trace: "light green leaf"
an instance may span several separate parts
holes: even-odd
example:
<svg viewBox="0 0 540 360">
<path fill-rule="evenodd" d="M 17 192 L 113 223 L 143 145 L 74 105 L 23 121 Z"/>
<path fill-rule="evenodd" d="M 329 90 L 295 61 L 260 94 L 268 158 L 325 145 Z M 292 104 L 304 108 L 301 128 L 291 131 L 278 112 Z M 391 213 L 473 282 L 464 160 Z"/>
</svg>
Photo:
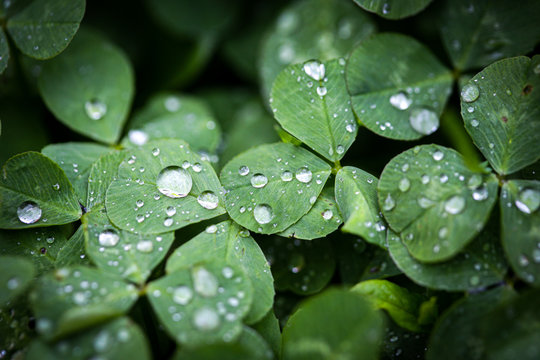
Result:
<svg viewBox="0 0 540 360">
<path fill-rule="evenodd" d="M 336 230 L 343 221 L 336 204 L 333 188 L 325 188 L 321 193 L 310 210 L 295 223 L 288 228 L 277 234 L 281 236 L 306 240 L 310 240 L 324 237 Z"/>
<path fill-rule="evenodd" d="M 178 270 L 164 277 L 150 283 L 147 287 L 148 298 L 160 321 L 172 338 L 179 343 L 192 347 L 208 344 L 232 341 L 239 337 L 242 330 L 242 320 L 247 314 L 253 301 L 253 289 L 247 276 L 240 267 L 232 264 L 217 264 L 213 262 L 206 262 Z"/>
<path fill-rule="evenodd" d="M 354 0 L 357 4 L 365 10 L 376 14 L 384 18 L 394 20 L 405 18 L 417 14 L 430 4 L 433 0 Z"/>
<path fill-rule="evenodd" d="M 57 268 L 79 265 L 89 265 L 89 260 L 86 255 L 85 251 L 84 236 L 83 227 L 79 225 L 79 227 L 76 231 L 62 247 L 59 251 L 54 262 L 54 267 Z"/>
<path fill-rule="evenodd" d="M 3 29 L 0 29 L 0 73 L 1 75 L 6 68 L 8 64 L 9 56 L 9 48 L 7 39 Z"/>
<path fill-rule="evenodd" d="M 441 8 L 440 24 L 439 28 L 444 45 L 455 68 L 459 70 L 469 70 L 486 66 L 499 59 L 525 54 L 533 50 L 540 36 L 540 28 L 536 25 L 540 20 L 540 3 L 535 0 L 526 0 L 520 1 L 519 6 L 505 0 L 476 1 L 466 0 L 446 0 Z"/>
<path fill-rule="evenodd" d="M 81 210 L 72 186 L 59 166 L 48 158 L 36 152 L 27 152 L 13 157 L 3 165 L 0 181 L 0 228 L 11 229 L 56 225 L 69 223 L 78 220 L 81 215 Z"/>
<path fill-rule="evenodd" d="M 369 242 L 384 248 L 386 243 L 386 226 L 380 212 L 377 197 L 377 191 L 378 179 L 372 175 L 360 169 L 353 167 L 344 167 L 336 174 L 336 186 L 335 195 L 336 201 L 345 221 L 342 231 L 360 236 Z"/>
<path fill-rule="evenodd" d="M 220 142 L 221 132 L 220 128 L 206 104 L 196 98 L 173 93 L 163 93 L 152 97 L 141 111 L 137 113 L 131 123 L 129 132 L 122 142 L 123 146 L 140 146 L 153 139 L 166 138 L 174 138 L 183 140 L 190 144 L 191 148 L 197 151 L 215 152 Z"/>
<path fill-rule="evenodd" d="M 253 231 L 266 234 L 276 233 L 284 230 L 299 220 L 314 204 L 330 174 L 331 169 L 329 165 L 308 151 L 290 144 L 276 143 L 261 146 L 251 149 L 232 159 L 223 169 L 221 173 L 221 180 L 226 190 L 226 208 L 232 219 L 241 225 Z"/>
<path fill-rule="evenodd" d="M 418 284 L 429 288 L 450 291 L 461 291 L 485 288 L 490 285 L 503 281 L 507 267 L 501 247 L 495 240 L 498 236 L 492 231 L 485 230 L 460 253 L 449 261 L 431 264 L 422 263 L 412 257 L 400 238 L 393 231 L 388 231 L 388 246 L 391 257 L 399 268 L 412 280 Z"/>
<path fill-rule="evenodd" d="M 35 272 L 33 264 L 30 260 L 22 257 L 6 256 L 0 256 L 0 307 L 4 307 L 9 302 L 13 300 L 25 291 L 34 278 Z"/>
<path fill-rule="evenodd" d="M 149 344 L 144 334 L 136 323 L 132 321 L 127 317 L 121 317 L 107 323 L 92 328 L 86 331 L 74 335 L 55 344 L 48 344 L 40 340 L 35 340 L 29 347 L 26 358 L 30 360 L 82 359 L 101 358 L 114 359 L 125 358 L 123 359 L 142 360 L 151 359 Z"/>
<path fill-rule="evenodd" d="M 274 295 L 273 279 L 265 256 L 257 244 L 249 234 L 249 232 L 229 220 L 215 225 L 210 225 L 207 229 L 178 248 L 169 256 L 165 270 L 170 274 L 180 269 L 188 267 L 204 261 L 222 265 L 233 264 L 241 268 L 248 277 L 253 287 L 255 301 L 252 306 L 244 321 L 249 324 L 259 321 L 272 307 Z"/>
<path fill-rule="evenodd" d="M 85 143 L 67 142 L 69 143 L 53 144 L 48 145 L 41 150 L 42 154 L 48 157 L 57 163 L 62 169 L 73 186 L 79 200 L 83 204 L 87 204 L 87 197 L 88 177 L 92 164 L 102 155 L 112 150 L 108 147 L 92 143 Z"/>
<path fill-rule="evenodd" d="M 423 304 L 428 302 L 420 294 L 414 293 L 387 280 L 368 280 L 357 284 L 350 290 L 362 295 L 371 302 L 376 308 L 386 310 L 392 319 L 400 326 L 411 331 L 418 332 L 423 330 L 424 323 L 420 319 L 422 303 Z M 436 306 L 430 308 L 431 315 L 428 319 L 433 320 L 437 314 Z"/>
<path fill-rule="evenodd" d="M 16 45 L 24 54 L 37 59 L 46 59 L 56 56 L 66 48 L 79 28 L 80 23 L 84 15 L 86 3 L 85 0 L 32 0 L 26 2 L 26 6 L 8 19 L 6 27 Z"/>
<path fill-rule="evenodd" d="M 352 51 L 347 64 L 346 73 L 347 84 L 352 100 L 352 106 L 361 123 L 377 134 L 388 138 L 402 140 L 414 140 L 430 134 L 438 129 L 440 116 L 451 92 L 452 75 L 426 47 L 414 39 L 405 35 L 390 33 L 384 33 L 369 38 Z"/>
<path fill-rule="evenodd" d="M 461 111 L 466 128 L 477 146 L 496 171 L 500 174 L 511 174 L 535 162 L 540 159 L 540 108 L 538 104 L 540 100 L 540 55 L 531 58 L 519 57 L 499 61 L 491 65 L 476 75 L 461 89 Z"/>
<path fill-rule="evenodd" d="M 271 95 L 271 105 L 276 119 L 284 129 L 323 156 L 332 161 L 340 160 L 354 141 L 357 133 L 356 119 L 352 111 L 345 81 L 345 59 L 322 62 L 311 60 L 303 64 L 290 65 L 280 72 L 273 84 Z"/>
<path fill-rule="evenodd" d="M 500 202 L 500 206 L 502 215 L 502 243 L 508 260 L 514 271 L 519 277 L 535 286 L 540 286 L 540 181 L 513 180 L 506 182 L 503 186 Z"/>
<path fill-rule="evenodd" d="M 310 241 L 292 240 L 276 236 L 269 239 L 263 239 L 259 243 L 264 252 L 271 267 L 275 283 L 276 290 L 281 291 L 289 290 L 295 293 L 303 295 L 313 294 L 322 290 L 330 281 L 334 273 L 335 265 L 335 261 L 331 245 L 328 239 L 317 239 Z"/>
<path fill-rule="evenodd" d="M 126 55 L 117 47 L 102 37 L 90 32 L 81 32 L 66 51 L 60 56 L 45 63 L 38 82 L 39 91 L 46 105 L 56 118 L 73 130 L 96 140 L 111 144 L 116 142 L 119 136 L 130 107 L 134 91 L 134 79 L 132 67 Z"/>
<path fill-rule="evenodd" d="M 289 319 L 283 331 L 283 360 L 290 360 L 310 359 L 312 360 L 336 358 L 343 359 L 376 359 L 379 351 L 379 342 L 382 336 L 383 320 L 379 312 L 358 294 L 343 290 L 334 289 L 304 301 L 300 307 Z"/>
<path fill-rule="evenodd" d="M 223 191 L 219 181 L 210 163 L 201 159 L 184 141 L 171 139 L 152 142 L 141 147 L 130 149 L 125 153 L 125 157 L 118 169 L 118 175 L 108 188 L 106 199 L 107 214 L 114 225 L 121 229 L 143 233 L 161 233 L 170 231 L 223 214 L 225 210 L 223 206 Z"/>
<path fill-rule="evenodd" d="M 498 182 L 494 175 L 475 173 L 468 169 L 461 155 L 454 150 L 436 145 L 422 145 L 406 151 L 393 158 L 386 166 L 381 175 L 378 187 L 380 205 L 385 218 L 392 229 L 399 233 L 411 255 L 422 262 L 436 262 L 450 259 L 464 248 L 484 226 L 497 199 Z"/>
<path fill-rule="evenodd" d="M 305 0 L 295 2 L 286 8 L 277 19 L 262 46 L 260 72 L 262 80 L 262 93 L 264 98 L 268 97 L 275 78 L 287 65 L 304 62 L 311 59 L 317 59 L 324 61 L 346 56 L 352 47 L 374 32 L 376 28 L 372 20 L 350 1 L 330 0 Z"/>
<path fill-rule="evenodd" d="M 252 325 L 252 328 L 256 330 L 266 341 L 270 346 L 273 352 L 276 359 L 279 359 L 281 354 L 281 331 L 278 319 L 275 315 L 273 310 L 270 310 L 260 321 Z"/>
<path fill-rule="evenodd" d="M 79 267 L 61 268 L 40 278 L 30 296 L 36 319 L 36 329 L 44 339 L 50 340 L 60 338 L 109 319 L 126 313 L 138 297 L 137 290 L 134 285 L 126 283 L 118 276 L 105 273 L 97 269 L 77 266 Z"/>
<path fill-rule="evenodd" d="M 96 207 L 104 207 L 106 198 L 106 192 L 112 181 L 116 180 L 119 166 L 126 156 L 128 152 L 127 150 L 123 151 L 113 151 L 103 155 L 96 161 L 92 165 L 89 172 L 88 179 L 87 209 L 90 210 Z"/>
<path fill-rule="evenodd" d="M 94 264 L 104 272 L 118 275 L 125 279 L 141 284 L 150 276 L 152 270 L 163 260 L 174 240 L 174 233 L 170 232 L 158 235 L 138 234 L 116 228 L 109 222 L 104 209 L 95 208 L 90 212 L 84 215 L 82 219 L 84 230 L 85 246 L 87 255 L 91 258 Z"/>
</svg>

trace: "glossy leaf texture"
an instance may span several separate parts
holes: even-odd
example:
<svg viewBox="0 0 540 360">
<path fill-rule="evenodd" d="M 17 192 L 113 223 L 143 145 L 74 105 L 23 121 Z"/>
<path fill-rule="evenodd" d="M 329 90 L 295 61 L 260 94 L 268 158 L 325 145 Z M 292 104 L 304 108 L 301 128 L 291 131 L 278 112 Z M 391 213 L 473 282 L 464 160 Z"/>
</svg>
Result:
<svg viewBox="0 0 540 360">
<path fill-rule="evenodd" d="M 376 27 L 371 19 L 350 1 L 330 0 L 304 0 L 293 3 L 280 14 L 263 43 L 261 53 L 259 70 L 262 82 L 262 94 L 265 99 L 269 96 L 273 82 L 279 73 L 288 65 L 315 59 L 326 61 L 346 56 L 353 46 L 375 32 Z"/>
<path fill-rule="evenodd" d="M 352 106 L 361 123 L 376 134 L 392 139 L 403 140 L 414 140 L 435 132 L 439 127 L 439 118 L 451 92 L 452 75 L 426 47 L 413 38 L 398 33 L 384 33 L 370 37 L 353 50 L 348 60 L 346 71 L 347 84 L 352 100 Z"/>
<path fill-rule="evenodd" d="M 129 60 L 122 50 L 100 35 L 88 31 L 80 32 L 66 51 L 61 55 L 45 63 L 38 81 L 38 85 L 41 96 L 49 109 L 59 121 L 73 130 L 100 142 L 111 144 L 117 141 L 129 111 L 134 91 L 134 74 Z"/>
<path fill-rule="evenodd" d="M 324 157 L 332 161 L 340 160 L 354 141 L 357 131 L 356 120 L 351 108 L 350 99 L 345 82 L 345 61 L 343 58 L 322 63 L 315 60 L 308 61 L 303 64 L 290 65 L 279 74 L 273 84 L 270 104 L 276 119 L 284 129 Z"/>
<path fill-rule="evenodd" d="M 338 357 L 344 359 L 353 359 L 361 357 L 363 359 L 376 359 L 378 352 L 378 344 L 382 335 L 383 320 L 380 314 L 364 299 L 359 294 L 342 290 L 333 289 L 311 298 L 302 303 L 299 308 L 289 319 L 283 331 L 283 359 L 327 359 L 333 357 Z"/>
<path fill-rule="evenodd" d="M 88 177 L 87 204 L 87 210 L 91 210 L 96 207 L 97 208 L 104 207 L 106 199 L 106 192 L 112 181 L 116 180 L 119 166 L 124 159 L 127 153 L 127 149 L 123 151 L 112 151 L 103 155 L 96 161 L 91 166 Z"/>
<path fill-rule="evenodd" d="M 280 143 L 274 143 L 253 148 L 232 159 L 221 171 L 221 180 L 226 192 L 225 202 L 228 213 L 234 221 L 250 230 L 260 233 L 270 234 L 282 231 L 298 221 L 314 204 L 330 174 L 331 167 L 322 160 L 308 151 L 290 144 Z"/>
<path fill-rule="evenodd" d="M 62 52 L 68 45 L 78 30 L 85 11 L 86 0 L 32 0 L 25 2 L 24 6 L 17 12 L 8 18 L 6 25 L 7 30 L 17 47 L 26 55 L 41 60 L 50 58 L 55 56 Z"/>
<path fill-rule="evenodd" d="M 167 273 L 173 273 L 177 270 L 205 261 L 223 265 L 230 264 L 240 267 L 247 276 L 252 285 L 255 300 L 245 319 L 246 323 L 251 324 L 261 320 L 271 309 L 273 303 L 274 293 L 273 280 L 270 268 L 262 251 L 247 230 L 243 229 L 230 220 L 217 224 L 208 226 L 206 230 L 176 249 L 167 260 L 166 269 Z"/>
<path fill-rule="evenodd" d="M 540 55 L 531 58 L 519 57 L 501 60 L 489 66 L 476 75 L 463 86 L 461 92 L 461 111 L 466 128 L 476 145 L 495 170 L 502 175 L 510 174 L 522 169 L 540 159 L 540 109 L 537 105 L 540 101 Z"/>
<path fill-rule="evenodd" d="M 393 158 L 384 169 L 378 185 L 380 206 L 389 226 L 401 235 L 403 242 L 412 256 L 423 262 L 437 262 L 450 259 L 462 250 L 484 226 L 496 201 L 498 183 L 494 175 L 475 173 L 468 169 L 461 155 L 454 150 L 436 145 L 421 145 L 408 150 Z"/>
<path fill-rule="evenodd" d="M 0 31 L 0 73 L 1 75 L 6 68 L 7 67 L 10 53 L 8 42 L 5 32 L 1 28 Z"/>
<path fill-rule="evenodd" d="M 116 227 L 133 232 L 148 233 L 163 233 L 178 229 L 193 223 L 218 216 L 225 212 L 222 187 L 209 161 L 203 161 L 201 157 L 192 151 L 188 144 L 180 140 L 169 139 L 150 142 L 143 146 L 127 150 L 124 155 L 124 159 L 119 165 L 117 178 L 112 181 L 107 191 L 105 204 L 109 218 Z"/>
<path fill-rule="evenodd" d="M 394 20 L 405 18 L 416 14 L 420 12 L 430 4 L 433 0 L 354 0 L 357 4 L 365 10 L 376 14 L 384 18 Z"/>
<path fill-rule="evenodd" d="M 9 302 L 13 300 L 25 291 L 33 280 L 35 273 L 34 267 L 31 261 L 23 257 L 7 256 L 0 256 L 0 307 L 4 307 Z"/>
<path fill-rule="evenodd" d="M 81 215 L 81 210 L 72 186 L 59 166 L 45 156 L 35 152 L 26 152 L 12 158 L 3 165 L 0 182 L 0 228 L 13 229 L 64 224 L 78 220 Z"/>
<path fill-rule="evenodd" d="M 377 196 L 378 179 L 372 175 L 360 169 L 354 167 L 346 166 L 339 170 L 336 176 L 336 186 L 335 195 L 338 206 L 344 218 L 345 222 L 342 231 L 360 236 L 367 241 L 383 248 L 386 246 L 386 225 L 380 211 Z"/>
<path fill-rule="evenodd" d="M 534 0 L 525 0 L 520 2 L 519 6 L 504 0 L 479 1 L 471 0 L 444 0 L 440 12 L 440 32 L 443 43 L 455 68 L 462 71 L 480 68 L 504 58 L 525 54 L 531 51 L 538 42 L 540 35 L 540 29 L 536 25 L 540 20 L 540 4 Z"/>
</svg>

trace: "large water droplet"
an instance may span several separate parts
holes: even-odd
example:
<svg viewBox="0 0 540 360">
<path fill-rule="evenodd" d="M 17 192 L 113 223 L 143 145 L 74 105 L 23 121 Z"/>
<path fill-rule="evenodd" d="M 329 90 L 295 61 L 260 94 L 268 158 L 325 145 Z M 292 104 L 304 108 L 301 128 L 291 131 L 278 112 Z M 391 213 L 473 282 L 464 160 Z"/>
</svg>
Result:
<svg viewBox="0 0 540 360">
<path fill-rule="evenodd" d="M 383 206 L 383 210 L 388 211 L 392 210 L 395 206 L 395 200 L 390 196 L 392 195 L 388 194 L 384 201 Z"/>
<path fill-rule="evenodd" d="M 312 172 L 306 167 L 300 167 L 296 172 L 295 176 L 297 180 L 303 183 L 309 183 L 312 179 Z"/>
<path fill-rule="evenodd" d="M 333 213 L 332 210 L 328 209 L 326 210 L 322 213 L 322 215 L 323 219 L 327 221 L 329 220 L 333 217 Z"/>
<path fill-rule="evenodd" d="M 319 81 L 320 80 L 324 78 L 325 74 L 325 65 L 316 60 L 312 60 L 305 63 L 304 64 L 303 69 L 306 74 L 315 80 Z"/>
<path fill-rule="evenodd" d="M 211 191 L 203 191 L 197 198 L 198 203 L 204 208 L 212 210 L 213 209 L 217 208 L 219 203 L 219 199 L 217 195 L 213 194 L 215 193 Z"/>
<path fill-rule="evenodd" d="M 410 182 L 408 178 L 402 178 L 399 182 L 398 187 L 400 191 L 405 192 L 409 190 L 410 188 Z"/>
<path fill-rule="evenodd" d="M 106 104 L 96 99 L 93 99 L 89 101 L 86 101 L 85 106 L 85 110 L 88 117 L 93 120 L 98 120 L 104 117 L 107 111 L 107 107 Z"/>
<path fill-rule="evenodd" d="M 170 227 L 173 223 L 174 222 L 172 218 L 168 217 L 166 218 L 165 219 L 163 223 L 165 225 L 163 226 Z"/>
<path fill-rule="evenodd" d="M 270 222 L 273 218 L 274 217 L 273 210 L 270 205 L 264 204 L 259 204 L 254 208 L 253 213 L 254 217 L 258 224 L 266 224 Z"/>
<path fill-rule="evenodd" d="M 191 289 L 189 287 L 185 286 L 179 286 L 174 290 L 173 295 L 173 301 L 178 304 L 182 305 L 186 305 L 190 302 L 193 297 L 193 293 Z"/>
<path fill-rule="evenodd" d="M 435 161 L 439 161 L 443 159 L 444 157 L 444 153 L 440 151 L 439 152 L 438 150 L 434 152 L 432 156 Z"/>
<path fill-rule="evenodd" d="M 518 197 L 515 202 L 516 207 L 523 213 L 530 214 L 536 211 L 540 206 L 540 192 L 534 189 L 524 189 L 519 193 Z"/>
<path fill-rule="evenodd" d="M 166 213 L 168 217 L 175 215 L 176 213 L 177 212 L 175 207 L 173 206 L 168 206 L 166 209 Z"/>
<path fill-rule="evenodd" d="M 141 130 L 130 130 L 128 133 L 128 137 L 131 143 L 135 145 L 141 146 L 147 143 L 149 139 L 149 135 L 145 132 Z"/>
<path fill-rule="evenodd" d="M 136 249 L 139 251 L 143 253 L 149 253 L 153 251 L 153 242 L 149 240 L 145 240 L 138 243 L 137 242 Z"/>
<path fill-rule="evenodd" d="M 262 174 L 258 173 L 252 176 L 251 181 L 252 186 L 256 188 L 261 188 L 265 186 L 268 182 L 268 180 L 266 176 Z"/>
<path fill-rule="evenodd" d="M 473 199 L 477 201 L 482 201 L 487 199 L 489 194 L 488 193 L 487 187 L 483 186 L 474 190 L 472 194 Z"/>
<path fill-rule="evenodd" d="M 412 102 L 412 100 L 403 92 L 399 92 L 399 93 L 392 95 L 389 100 L 391 105 L 396 108 L 400 110 L 404 110 L 408 109 Z"/>
<path fill-rule="evenodd" d="M 178 166 L 170 166 L 165 168 L 159 173 L 156 182 L 159 192 L 171 198 L 181 198 L 188 195 L 192 187 L 192 178 L 188 171 Z"/>
<path fill-rule="evenodd" d="M 451 214 L 457 214 L 463 211 L 466 203 L 464 198 L 462 196 L 458 195 L 454 195 L 449 199 L 445 202 L 444 207 L 445 211 Z"/>
<path fill-rule="evenodd" d="M 23 223 L 27 224 L 31 224 L 35 223 L 40 219 L 42 215 L 42 211 L 40 207 L 34 202 L 30 201 L 26 201 L 21 204 L 17 209 L 17 213 L 19 220 Z"/>
<path fill-rule="evenodd" d="M 194 288 L 197 293 L 204 297 L 212 297 L 217 295 L 219 286 L 217 278 L 203 266 L 197 266 L 192 269 L 192 276 Z"/>
<path fill-rule="evenodd" d="M 428 135 L 434 132 L 438 129 L 439 125 L 439 119 L 437 115 L 434 111 L 427 109 L 423 108 L 416 108 L 411 110 L 409 119 L 411 127 L 416 131 L 421 134 Z"/>
<path fill-rule="evenodd" d="M 462 88 L 461 95 L 463 101 L 468 102 L 474 102 L 479 96 L 479 90 L 477 85 L 473 84 L 467 84 Z"/>
<path fill-rule="evenodd" d="M 195 311 L 193 319 L 193 323 L 196 328 L 202 331 L 211 331 L 219 327 L 220 323 L 219 315 L 212 309 L 207 307 L 203 307 Z"/>
<path fill-rule="evenodd" d="M 291 181 L 293 179 L 293 175 L 292 172 L 286 170 L 286 171 L 283 172 L 280 177 L 281 177 L 281 180 L 287 182 Z"/>
</svg>

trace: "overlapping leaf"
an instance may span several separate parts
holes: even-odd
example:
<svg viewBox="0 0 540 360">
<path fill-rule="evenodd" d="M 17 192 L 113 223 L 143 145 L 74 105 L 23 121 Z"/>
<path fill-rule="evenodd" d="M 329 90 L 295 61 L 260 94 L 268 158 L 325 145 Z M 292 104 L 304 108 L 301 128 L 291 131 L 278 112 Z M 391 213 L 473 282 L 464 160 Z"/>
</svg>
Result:
<svg viewBox="0 0 540 360">
<path fill-rule="evenodd" d="M 32 262 L 22 257 L 6 256 L 0 256 L 0 307 L 2 307 L 25 291 L 34 278 L 35 272 Z"/>
<path fill-rule="evenodd" d="M 394 20 L 408 17 L 416 14 L 421 11 L 430 4 L 432 0 L 354 0 L 359 6 L 368 11 L 375 13 L 381 17 Z"/>
</svg>

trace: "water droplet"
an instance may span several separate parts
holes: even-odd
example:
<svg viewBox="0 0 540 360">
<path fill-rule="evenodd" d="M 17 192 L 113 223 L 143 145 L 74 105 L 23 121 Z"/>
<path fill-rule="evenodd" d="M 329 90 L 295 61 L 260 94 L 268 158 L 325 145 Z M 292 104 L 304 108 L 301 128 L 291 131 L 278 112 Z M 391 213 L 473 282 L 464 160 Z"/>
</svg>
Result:
<svg viewBox="0 0 540 360">
<path fill-rule="evenodd" d="M 317 91 L 316 89 L 318 95 L 322 97 L 326 95 L 327 93 L 327 88 L 323 86 L 321 87 L 317 87 Z"/>
<path fill-rule="evenodd" d="M 160 153 L 160 149 L 158 148 L 153 148 L 152 151 L 152 155 L 154 156 L 158 156 Z"/>
<path fill-rule="evenodd" d="M 325 74 L 325 65 L 316 60 L 312 60 L 305 63 L 304 64 L 303 69 L 306 74 L 315 80 L 319 81 L 320 80 L 324 78 Z"/>
<path fill-rule="evenodd" d="M 464 209 L 466 204 L 465 200 L 462 196 L 458 195 L 454 195 L 444 203 L 444 208 L 447 213 L 454 214 L 456 214 L 461 213 Z"/>
<path fill-rule="evenodd" d="M 530 214 L 536 211 L 540 206 L 540 192 L 534 189 L 524 189 L 519 193 L 518 197 L 515 202 L 516 207 L 523 213 Z"/>
<path fill-rule="evenodd" d="M 342 145 L 338 145 L 336 148 L 337 155 L 338 154 L 343 154 L 345 150 L 343 146 Z"/>
<path fill-rule="evenodd" d="M 254 208 L 253 213 L 254 217 L 258 224 L 266 224 L 270 222 L 273 218 L 274 217 L 273 210 L 270 205 L 264 204 L 259 204 Z"/>
<path fill-rule="evenodd" d="M 332 210 L 328 209 L 326 210 L 322 213 L 322 215 L 323 219 L 327 221 L 329 220 L 333 217 L 333 213 Z"/>
<path fill-rule="evenodd" d="M 176 208 L 173 206 L 168 206 L 166 209 L 166 213 L 168 217 L 175 215 L 176 213 Z"/>
<path fill-rule="evenodd" d="M 27 224 L 31 224 L 35 223 L 40 219 L 42 215 L 42 211 L 40 207 L 34 202 L 30 201 L 26 201 L 21 204 L 17 209 L 17 213 L 19 220 L 23 223 Z"/>
<path fill-rule="evenodd" d="M 398 187 L 400 191 L 405 192 L 409 190 L 410 188 L 410 182 L 408 178 L 402 178 L 399 182 Z"/>
<path fill-rule="evenodd" d="M 7 288 L 11 290 L 13 290 L 19 287 L 20 284 L 18 278 L 15 277 L 11 277 L 7 282 Z"/>
<path fill-rule="evenodd" d="M 424 174 L 423 176 L 422 174 L 421 180 L 422 184 L 428 184 L 430 180 L 430 177 L 428 175 Z"/>
<path fill-rule="evenodd" d="M 215 224 L 208 226 L 205 231 L 207 232 L 206 233 L 212 234 L 216 233 L 218 229 L 216 225 Z"/>
<path fill-rule="evenodd" d="M 389 100 L 391 105 L 396 108 L 400 110 L 404 110 L 408 109 L 412 102 L 412 100 L 403 92 L 399 92 L 399 93 L 392 95 Z"/>
<path fill-rule="evenodd" d="M 448 180 L 449 179 L 447 175 L 445 174 L 441 174 L 439 178 L 440 183 L 446 183 Z"/>
<path fill-rule="evenodd" d="M 136 220 L 138 223 L 142 223 L 145 219 L 145 216 L 143 214 L 140 214 L 136 215 Z"/>
<path fill-rule="evenodd" d="M 173 224 L 173 219 L 169 217 L 167 217 L 166 219 L 165 217 L 164 223 L 163 221 L 164 226 L 169 227 Z"/>
<path fill-rule="evenodd" d="M 112 247 L 117 245 L 120 239 L 120 238 L 116 231 L 112 230 L 105 230 L 100 233 L 98 237 L 98 241 L 101 246 L 108 247 Z"/>
<path fill-rule="evenodd" d="M 204 297 L 212 297 L 217 295 L 219 286 L 217 278 L 203 266 L 194 266 L 191 272 L 193 283 L 194 288 L 197 293 Z"/>
<path fill-rule="evenodd" d="M 390 13 L 390 5 L 388 3 L 384 3 L 382 9 L 382 13 L 386 15 Z"/>
<path fill-rule="evenodd" d="M 151 253 L 153 250 L 153 242 L 149 240 L 144 240 L 146 241 L 141 241 L 137 243 L 136 248 L 139 251 L 143 253 Z"/>
<path fill-rule="evenodd" d="M 473 286 L 477 286 L 480 282 L 480 278 L 478 276 L 474 275 L 475 276 L 472 276 L 469 280 L 470 285 Z"/>
<path fill-rule="evenodd" d="M 179 99 L 177 97 L 173 96 L 170 96 L 166 98 L 164 104 L 165 108 L 170 112 L 175 112 L 179 110 L 181 104 Z"/>
<path fill-rule="evenodd" d="M 207 307 L 203 307 L 195 311 L 193 319 L 193 323 L 196 328 L 202 331 L 211 331 L 219 327 L 220 323 L 219 315 L 213 310 Z"/>
<path fill-rule="evenodd" d="M 96 99 L 93 99 L 89 101 L 86 101 L 85 106 L 85 110 L 88 117 L 93 120 L 98 120 L 104 117 L 107 111 L 107 107 L 106 104 Z"/>
<path fill-rule="evenodd" d="M 60 185 L 57 183 L 52 185 L 53 189 L 58 191 L 59 189 L 60 191 Z"/>
<path fill-rule="evenodd" d="M 356 129 L 356 125 L 354 124 L 347 124 L 346 127 L 346 131 L 350 133 L 353 133 Z"/>
<path fill-rule="evenodd" d="M 424 209 L 431 207 L 434 203 L 433 200 L 430 199 L 422 196 L 423 197 L 418 198 L 417 202 L 420 207 Z"/>
<path fill-rule="evenodd" d="M 312 179 L 312 172 L 306 167 L 300 167 L 296 172 L 295 176 L 297 180 L 303 183 L 309 183 Z"/>
<path fill-rule="evenodd" d="M 427 135 L 431 134 L 437 130 L 439 126 L 439 119 L 437 115 L 434 111 L 428 109 L 422 108 L 416 108 L 411 110 L 409 121 L 412 128 L 416 131 L 421 134 Z"/>
<path fill-rule="evenodd" d="M 230 279 L 234 274 L 234 272 L 232 268 L 225 266 L 222 270 L 222 274 L 225 278 Z"/>
<path fill-rule="evenodd" d="M 393 198 L 392 198 L 390 194 L 388 194 L 384 201 L 383 208 L 383 210 L 388 211 L 392 210 L 395 206 L 395 202 Z"/>
<path fill-rule="evenodd" d="M 467 84 L 462 88 L 461 93 L 461 98 L 466 102 L 471 103 L 469 102 L 474 102 L 479 96 L 479 91 L 478 87 L 474 84 Z"/>
<path fill-rule="evenodd" d="M 239 174 L 242 176 L 247 176 L 245 175 L 249 174 L 249 170 L 250 171 L 248 166 L 241 166 L 239 169 Z"/>
<path fill-rule="evenodd" d="M 447 237 L 449 232 L 447 227 L 441 227 L 438 232 L 438 237 L 441 239 L 443 239 Z"/>
<path fill-rule="evenodd" d="M 193 171 L 197 173 L 199 173 L 202 169 L 202 165 L 199 163 L 194 163 L 192 166 Z"/>
<path fill-rule="evenodd" d="M 468 188 L 473 190 L 480 186 L 482 183 L 482 176 L 478 174 L 473 174 L 469 179 L 467 183 Z"/>
<path fill-rule="evenodd" d="M 261 188 L 265 186 L 268 182 L 268 180 L 266 176 L 262 174 L 258 173 L 256 174 L 254 174 L 251 179 L 251 183 L 254 188 Z"/>
<path fill-rule="evenodd" d="M 474 190 L 472 194 L 473 199 L 477 201 L 482 201 L 487 199 L 489 194 L 488 193 L 487 187 L 483 186 L 479 188 Z"/>
<path fill-rule="evenodd" d="M 156 182 L 159 192 L 171 198 L 181 198 L 188 195 L 192 187 L 192 178 L 188 171 L 177 166 L 170 166 L 162 169 L 157 178 Z"/>
<path fill-rule="evenodd" d="M 439 161 L 443 159 L 444 157 L 444 153 L 440 151 L 439 152 L 438 150 L 434 152 L 432 156 L 435 161 Z"/>
<path fill-rule="evenodd" d="M 193 297 L 193 293 L 191 289 L 189 287 L 185 286 L 179 286 L 174 290 L 173 295 L 173 301 L 178 304 L 182 305 L 186 305 L 191 301 Z"/>
<path fill-rule="evenodd" d="M 144 201 L 142 200 L 137 200 L 136 202 L 136 206 L 139 208 L 143 206 L 144 206 Z"/>
<path fill-rule="evenodd" d="M 283 172 L 280 177 L 281 177 L 281 180 L 287 182 L 291 181 L 293 179 L 293 175 L 292 172 L 286 170 L 286 171 Z"/>
<path fill-rule="evenodd" d="M 219 199 L 217 195 L 216 195 L 211 191 L 203 191 L 197 198 L 198 203 L 204 208 L 207 209 L 211 210 L 217 208 L 219 203 Z"/>
</svg>

